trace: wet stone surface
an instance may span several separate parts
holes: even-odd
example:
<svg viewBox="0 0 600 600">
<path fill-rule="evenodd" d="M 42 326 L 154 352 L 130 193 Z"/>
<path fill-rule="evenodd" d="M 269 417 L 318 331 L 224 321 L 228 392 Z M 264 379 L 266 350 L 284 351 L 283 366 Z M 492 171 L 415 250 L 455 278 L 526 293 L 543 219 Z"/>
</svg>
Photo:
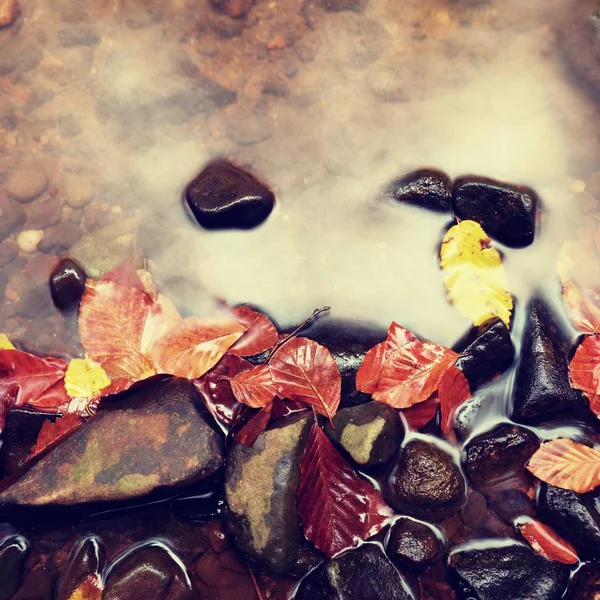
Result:
<svg viewBox="0 0 600 600">
<path fill-rule="evenodd" d="M 22 581 L 24 562 L 28 549 L 28 545 L 25 539 L 19 536 L 5 540 L 0 546 L 0 600 L 9 600 L 21 585 Z"/>
<path fill-rule="evenodd" d="M 442 556 L 443 547 L 439 537 L 431 526 L 425 523 L 405 518 L 401 518 L 392 525 L 386 550 L 391 560 L 400 568 L 404 566 L 419 568 L 435 562 Z"/>
<path fill-rule="evenodd" d="M 590 562 L 582 565 L 570 582 L 565 596 L 565 600 L 597 600 L 600 596 L 600 564 L 594 562 Z"/>
<path fill-rule="evenodd" d="M 62 261 L 56 266 L 51 275 L 50 282 L 50 288 L 53 301 L 56 306 L 61 310 L 71 310 L 77 307 L 82 296 L 85 291 L 86 275 L 79 265 L 73 261 L 68 259 Z"/>
<path fill-rule="evenodd" d="M 57 584 L 57 600 L 69 600 L 75 591 L 85 579 L 93 575 L 100 577 L 106 566 L 107 560 L 105 547 L 102 541 L 96 536 L 89 536 L 79 541 L 73 548 L 60 574 Z"/>
<path fill-rule="evenodd" d="M 452 208 L 452 182 L 449 176 L 441 171 L 430 169 L 422 169 L 407 174 L 395 180 L 389 185 L 384 193 L 385 197 L 427 209 L 440 212 L 450 212 Z"/>
</svg>

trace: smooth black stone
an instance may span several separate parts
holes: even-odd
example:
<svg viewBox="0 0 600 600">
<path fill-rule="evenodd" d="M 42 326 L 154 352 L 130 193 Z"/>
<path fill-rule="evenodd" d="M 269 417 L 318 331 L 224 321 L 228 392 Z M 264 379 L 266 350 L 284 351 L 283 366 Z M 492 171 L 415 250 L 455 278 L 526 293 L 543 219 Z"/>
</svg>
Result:
<svg viewBox="0 0 600 600">
<path fill-rule="evenodd" d="M 472 392 L 489 382 L 496 374 L 503 373 L 512 365 L 515 355 L 515 349 L 508 329 L 502 321 L 498 320 L 487 324 L 475 340 L 464 349 L 456 362 L 456 366 L 461 370 L 467 379 Z"/>
<path fill-rule="evenodd" d="M 96 536 L 89 536 L 80 540 L 73 548 L 66 563 L 61 570 L 57 588 L 57 600 L 69 600 L 76 589 L 87 577 L 93 574 L 101 575 L 106 565 L 106 551 L 101 539 Z"/>
<path fill-rule="evenodd" d="M 449 176 L 441 171 L 430 169 L 420 169 L 407 174 L 391 182 L 385 192 L 385 197 L 437 212 L 450 212 L 452 208 L 452 182 Z"/>
<path fill-rule="evenodd" d="M 419 568 L 433 563 L 440 558 L 443 551 L 442 542 L 432 527 L 425 523 L 406 518 L 402 518 L 395 522 L 391 529 L 386 551 L 391 560 L 400 568 L 407 566 L 413 568 Z"/>
<path fill-rule="evenodd" d="M 301 582 L 295 598 L 300 600 L 411 600 L 415 597 L 410 592 L 406 580 L 388 559 L 378 545 L 367 543 L 354 550 L 345 553 L 329 562 L 323 564 L 313 571 Z"/>
<path fill-rule="evenodd" d="M 60 262 L 53 271 L 50 278 L 50 288 L 53 301 L 57 308 L 61 310 L 70 310 L 77 307 L 85 291 L 86 281 L 86 275 L 82 268 L 75 262 L 69 259 Z"/>
<path fill-rule="evenodd" d="M 337 444 L 343 448 L 358 465 L 365 467 L 373 467 L 382 465 L 388 462 L 398 450 L 403 437 L 403 431 L 402 424 L 396 410 L 382 403 L 373 401 L 358 406 L 346 408 L 338 411 L 333 420 L 333 429 L 328 422 L 325 427 L 326 434 Z"/>
<path fill-rule="evenodd" d="M 546 302 L 540 298 L 536 298 L 529 305 L 520 361 L 517 370 L 514 397 L 514 405 L 512 418 L 516 421 L 526 423 L 535 423 L 561 413 L 570 417 L 591 415 L 588 402 L 580 392 L 571 388 L 569 380 L 569 362 L 568 353 L 570 344 L 557 319 Z"/>
<path fill-rule="evenodd" d="M 17 591 L 20 587 L 22 583 L 24 561 L 29 548 L 26 540 L 20 536 L 15 536 L 4 541 L 0 547 L 0 600 L 9 600 Z"/>
<path fill-rule="evenodd" d="M 596 562 L 590 562 L 582 565 L 570 581 L 564 600 L 600 600 L 600 565 Z"/>
<path fill-rule="evenodd" d="M 225 160 L 217 160 L 206 167 L 187 187 L 184 193 L 185 200 L 199 224 L 206 229 L 251 229 L 263 223 L 272 212 L 275 202 L 275 196 L 267 187 L 248 172 Z"/>
<path fill-rule="evenodd" d="M 537 506 L 539 518 L 543 521 L 548 523 L 564 538 L 573 544 L 582 558 L 595 557 L 600 556 L 600 515 L 594 507 L 592 498 L 588 495 L 581 495 L 571 491 L 559 488 L 542 483 L 538 495 Z"/>
<path fill-rule="evenodd" d="M 453 208 L 456 215 L 462 220 L 472 220 L 478 222 L 489 236 L 508 246 L 517 248 L 527 246 L 533 243 L 535 232 L 536 209 L 540 203 L 538 197 L 534 191 L 525 187 L 507 184 L 490 179 L 478 177 L 465 177 L 457 180 L 454 187 L 453 198 Z"/>
<path fill-rule="evenodd" d="M 538 448 L 540 444 L 536 435 L 529 430 L 512 424 L 505 423 L 496 427 L 491 431 L 475 438 L 468 443 L 465 450 L 465 470 L 470 481 L 477 488 L 492 486 L 496 483 L 506 478 L 511 472 L 520 477 L 525 474 L 525 465 L 529 459 Z"/>
<path fill-rule="evenodd" d="M 449 565 L 454 580 L 453 584 L 463 599 L 492 600 L 559 600 L 566 586 L 569 571 L 564 565 L 546 560 L 523 545 L 514 543 L 494 547 L 495 540 L 482 540 L 478 545 L 459 548 L 452 552 L 449 559 Z"/>
</svg>

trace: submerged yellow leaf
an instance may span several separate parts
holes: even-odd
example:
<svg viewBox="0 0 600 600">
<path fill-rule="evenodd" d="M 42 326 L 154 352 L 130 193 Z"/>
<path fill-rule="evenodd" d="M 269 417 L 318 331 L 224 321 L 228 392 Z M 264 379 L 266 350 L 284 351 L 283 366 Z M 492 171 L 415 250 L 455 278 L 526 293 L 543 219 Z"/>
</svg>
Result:
<svg viewBox="0 0 600 600">
<path fill-rule="evenodd" d="M 11 342 L 10 341 L 6 334 L 2 333 L 0 333 L 0 350 L 14 350 L 15 348 Z"/>
<path fill-rule="evenodd" d="M 441 266 L 445 273 L 445 286 L 450 300 L 462 315 L 472 320 L 475 325 L 480 325 L 492 317 L 499 317 L 508 327 L 513 307 L 513 298 L 507 290 L 508 284 L 499 252 L 489 245 L 490 241 L 481 226 L 474 221 L 466 220 L 454 226 L 447 232 L 442 242 L 440 254 Z"/>
<path fill-rule="evenodd" d="M 86 357 L 85 359 L 74 359 L 70 362 L 67 370 L 65 374 L 65 388 L 70 398 L 85 398 L 90 399 L 96 397 L 101 390 L 109 386 L 111 382 L 103 368 L 97 363 L 91 359 Z"/>
</svg>

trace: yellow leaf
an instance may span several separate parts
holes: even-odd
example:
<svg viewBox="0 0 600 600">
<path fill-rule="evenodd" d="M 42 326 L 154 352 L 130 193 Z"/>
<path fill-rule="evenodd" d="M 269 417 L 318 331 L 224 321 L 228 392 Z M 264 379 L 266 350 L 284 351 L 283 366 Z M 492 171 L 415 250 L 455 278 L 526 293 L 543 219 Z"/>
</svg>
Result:
<svg viewBox="0 0 600 600">
<path fill-rule="evenodd" d="M 15 348 L 8 338 L 6 334 L 0 333 L 0 350 L 14 350 Z"/>
<path fill-rule="evenodd" d="M 91 574 L 73 591 L 68 600 L 101 600 L 103 587 L 99 577 L 95 574 Z"/>
<path fill-rule="evenodd" d="M 492 317 L 499 317 L 508 327 L 513 307 L 513 298 L 507 290 L 508 284 L 499 252 L 489 245 L 490 240 L 479 224 L 473 221 L 465 220 L 454 226 L 447 232 L 443 240 L 440 253 L 441 266 L 445 273 L 445 286 L 450 300 L 462 315 L 472 320 L 475 325 L 480 325 Z"/>
<path fill-rule="evenodd" d="M 70 362 L 67 370 L 65 374 L 65 388 L 70 398 L 94 398 L 103 389 L 110 385 L 111 382 L 103 368 L 97 363 L 91 359 L 86 357 L 85 359 L 74 359 Z"/>
</svg>

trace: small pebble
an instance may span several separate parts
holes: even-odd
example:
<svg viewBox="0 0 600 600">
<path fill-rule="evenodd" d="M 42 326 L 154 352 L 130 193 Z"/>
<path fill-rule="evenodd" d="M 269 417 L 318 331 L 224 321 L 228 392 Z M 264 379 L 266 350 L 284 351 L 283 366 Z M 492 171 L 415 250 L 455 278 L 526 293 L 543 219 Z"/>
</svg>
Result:
<svg viewBox="0 0 600 600">
<path fill-rule="evenodd" d="M 77 209 L 86 205 L 91 201 L 94 192 L 92 184 L 86 177 L 78 175 L 69 175 L 66 179 L 63 185 L 64 193 L 66 202 L 73 208 Z"/>
<path fill-rule="evenodd" d="M 17 0 L 0 0 L 0 28 L 5 27 L 12 25 L 18 16 L 19 12 L 19 5 Z"/>
<path fill-rule="evenodd" d="M 20 250 L 25 253 L 34 253 L 43 237 L 43 230 L 27 230 L 20 233 L 17 238 L 17 243 Z"/>
<path fill-rule="evenodd" d="M 586 185 L 584 181 L 580 179 L 575 179 L 577 180 L 573 180 L 570 187 L 570 191 L 574 194 L 580 194 L 584 192 L 586 188 Z"/>
<path fill-rule="evenodd" d="M 82 268 L 72 260 L 67 259 L 60 262 L 52 272 L 50 280 L 50 287 L 52 298 L 56 307 L 62 310 L 67 310 L 75 308 L 78 304 L 85 290 L 86 282 L 86 275 Z"/>
<path fill-rule="evenodd" d="M 8 195 L 17 200 L 23 202 L 29 202 L 44 192 L 48 184 L 48 177 L 40 168 L 33 167 L 14 170 L 9 177 L 5 188 Z"/>
<path fill-rule="evenodd" d="M 277 34 L 268 42 L 267 47 L 270 50 L 277 50 L 285 48 L 288 44 L 286 39 L 282 34 Z"/>
</svg>

